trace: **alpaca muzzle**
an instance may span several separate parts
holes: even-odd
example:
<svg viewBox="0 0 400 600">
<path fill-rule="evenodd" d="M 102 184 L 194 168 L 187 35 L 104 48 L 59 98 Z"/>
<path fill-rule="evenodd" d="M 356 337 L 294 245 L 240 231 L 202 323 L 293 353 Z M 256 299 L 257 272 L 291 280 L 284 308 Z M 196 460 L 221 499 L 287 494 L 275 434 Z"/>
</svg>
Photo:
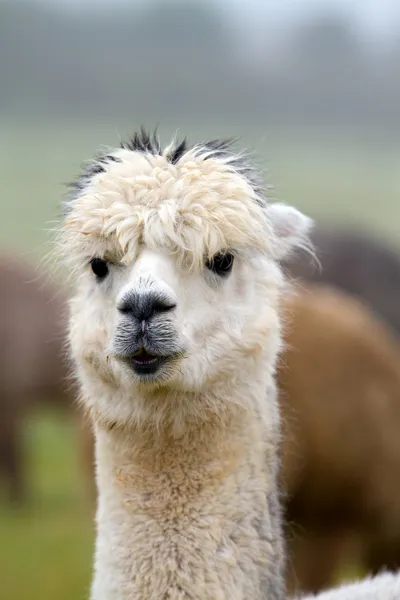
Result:
<svg viewBox="0 0 400 600">
<path fill-rule="evenodd" d="M 184 349 L 180 343 L 178 333 L 174 323 L 173 312 L 172 308 L 162 311 L 155 310 L 150 311 L 148 303 L 144 303 L 141 311 L 136 304 L 134 310 L 121 311 L 121 317 L 115 333 L 112 352 L 115 357 L 129 366 L 136 375 L 155 375 L 163 365 L 177 359 L 184 353 Z M 147 318 L 143 318 L 145 313 Z"/>
</svg>

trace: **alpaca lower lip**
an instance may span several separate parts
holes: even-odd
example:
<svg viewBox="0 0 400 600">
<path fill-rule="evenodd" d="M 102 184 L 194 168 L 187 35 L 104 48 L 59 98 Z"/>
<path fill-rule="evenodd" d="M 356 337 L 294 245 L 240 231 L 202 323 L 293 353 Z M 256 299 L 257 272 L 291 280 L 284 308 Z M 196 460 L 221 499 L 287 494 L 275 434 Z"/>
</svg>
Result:
<svg viewBox="0 0 400 600">
<path fill-rule="evenodd" d="M 118 358 L 131 368 L 136 375 L 141 375 L 145 376 L 150 375 L 155 375 L 163 365 L 172 361 L 183 355 L 183 350 L 179 349 L 175 349 L 169 353 L 161 354 L 155 354 L 146 350 L 143 347 L 132 353 L 118 356 L 120 357 Z"/>
</svg>

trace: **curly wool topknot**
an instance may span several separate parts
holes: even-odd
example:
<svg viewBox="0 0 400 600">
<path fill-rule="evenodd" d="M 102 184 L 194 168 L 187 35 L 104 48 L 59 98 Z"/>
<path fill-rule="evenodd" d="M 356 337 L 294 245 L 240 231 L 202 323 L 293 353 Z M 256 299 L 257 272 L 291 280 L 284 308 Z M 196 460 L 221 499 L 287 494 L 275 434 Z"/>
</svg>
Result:
<svg viewBox="0 0 400 600">
<path fill-rule="evenodd" d="M 139 131 L 134 133 L 126 142 L 122 141 L 119 148 L 146 154 L 163 156 L 172 164 L 177 164 L 187 152 L 193 150 L 204 159 L 213 158 L 222 160 L 232 168 L 246 178 L 255 191 L 260 202 L 265 203 L 262 178 L 259 171 L 252 162 L 246 152 L 235 152 L 233 145 L 237 140 L 233 138 L 227 139 L 215 139 L 192 145 L 189 144 L 186 137 L 180 142 L 175 136 L 170 144 L 163 149 L 156 129 L 153 134 L 141 127 Z M 86 187 L 95 175 L 106 172 L 107 164 L 118 160 L 113 151 L 99 153 L 92 159 L 79 177 L 69 185 L 72 193 L 64 204 L 65 213 L 69 211 L 74 200 Z"/>
<path fill-rule="evenodd" d="M 185 139 L 180 143 L 175 139 L 163 150 L 156 134 L 151 136 L 142 129 L 119 148 L 96 157 L 72 187 L 72 193 L 65 205 L 64 235 L 70 257 L 87 260 L 94 256 L 105 255 L 118 262 L 128 262 L 134 258 L 141 243 L 151 248 L 163 248 L 173 253 L 186 264 L 199 265 L 219 251 L 229 248 L 238 251 L 248 247 L 266 252 L 268 241 L 268 224 L 263 214 L 267 203 L 262 193 L 261 178 L 244 153 L 234 153 L 231 140 L 215 140 L 190 146 Z"/>
</svg>

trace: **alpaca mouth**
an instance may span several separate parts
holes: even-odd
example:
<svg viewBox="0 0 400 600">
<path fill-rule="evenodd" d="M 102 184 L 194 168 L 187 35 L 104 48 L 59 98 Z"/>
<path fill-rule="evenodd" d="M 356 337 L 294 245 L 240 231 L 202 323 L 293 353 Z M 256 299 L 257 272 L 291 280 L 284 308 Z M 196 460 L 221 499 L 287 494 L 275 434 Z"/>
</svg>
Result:
<svg viewBox="0 0 400 600">
<path fill-rule="evenodd" d="M 157 354 L 153 354 L 150 352 L 146 352 L 148 351 L 143 348 L 141 348 L 131 356 L 131 360 L 140 364 L 148 364 L 153 362 L 159 358 L 160 358 Z"/>
<path fill-rule="evenodd" d="M 137 374 L 152 374 L 156 372 L 161 363 L 165 361 L 169 357 L 151 353 L 142 347 L 136 352 L 128 357 L 128 361 L 130 365 Z"/>
<path fill-rule="evenodd" d="M 113 353 L 115 357 L 131 369 L 136 375 L 145 379 L 151 379 L 155 376 L 158 376 L 158 372 L 163 370 L 164 365 L 175 361 L 185 355 L 185 350 L 176 344 L 170 344 L 168 345 L 160 343 L 158 345 L 153 341 L 134 343 L 129 343 L 129 339 L 125 344 L 125 347 L 116 348 Z"/>
<path fill-rule="evenodd" d="M 143 348 L 142 348 L 130 356 L 130 360 L 133 364 L 146 365 L 152 364 L 158 360 L 160 356 L 149 352 Z"/>
</svg>

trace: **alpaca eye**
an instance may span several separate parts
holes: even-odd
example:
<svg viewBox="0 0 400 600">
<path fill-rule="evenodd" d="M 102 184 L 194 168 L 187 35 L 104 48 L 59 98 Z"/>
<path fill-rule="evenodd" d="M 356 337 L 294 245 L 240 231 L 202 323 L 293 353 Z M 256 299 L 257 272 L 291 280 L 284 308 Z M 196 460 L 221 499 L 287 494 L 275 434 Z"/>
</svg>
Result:
<svg viewBox="0 0 400 600">
<path fill-rule="evenodd" d="M 219 275 L 222 276 L 228 275 L 231 271 L 233 266 L 234 256 L 230 253 L 218 253 L 210 260 L 206 261 L 206 267 L 210 270 Z"/>
<path fill-rule="evenodd" d="M 108 273 L 108 267 L 107 262 L 99 258 L 93 258 L 90 262 L 93 272 L 99 280 L 100 279 L 104 279 Z"/>
</svg>

